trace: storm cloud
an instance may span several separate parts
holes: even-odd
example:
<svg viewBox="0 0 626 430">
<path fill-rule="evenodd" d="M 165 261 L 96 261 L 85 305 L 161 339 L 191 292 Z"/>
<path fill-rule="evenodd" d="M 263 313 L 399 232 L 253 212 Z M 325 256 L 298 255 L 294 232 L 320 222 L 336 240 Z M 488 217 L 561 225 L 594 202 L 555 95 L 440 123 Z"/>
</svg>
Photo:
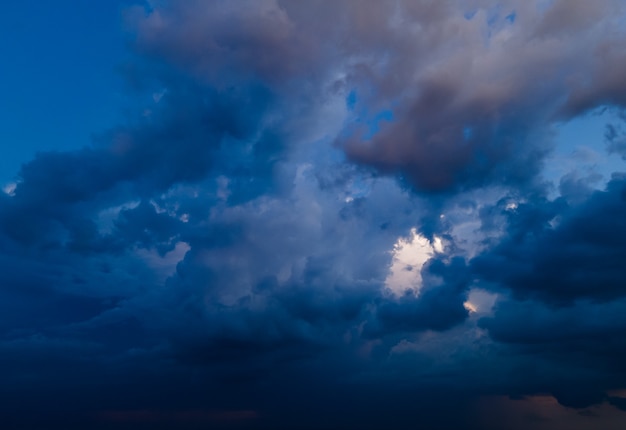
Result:
<svg viewBox="0 0 626 430">
<path fill-rule="evenodd" d="M 528 406 L 527 428 L 541 428 L 532 414 L 542 414 L 558 429 L 557 414 L 579 413 L 581 426 L 623 422 L 626 350 L 626 173 L 580 163 L 555 178 L 546 173 L 560 153 L 578 145 L 615 162 L 624 158 L 623 110 L 626 106 L 626 83 L 620 72 L 626 65 L 626 6 L 619 0 L 449 1 L 195 1 L 162 1 L 125 5 L 120 15 L 130 60 L 118 66 L 131 107 L 126 121 L 98 131 L 81 150 L 41 152 L 26 162 L 0 195 L 0 366 L 0 413 L 8 428 L 269 428 L 276 429 L 493 428 L 511 421 L 484 410 L 502 403 L 511 414 Z M 562 128 L 592 117 L 607 121 L 595 142 L 568 142 L 559 150 L 557 136 Z"/>
</svg>

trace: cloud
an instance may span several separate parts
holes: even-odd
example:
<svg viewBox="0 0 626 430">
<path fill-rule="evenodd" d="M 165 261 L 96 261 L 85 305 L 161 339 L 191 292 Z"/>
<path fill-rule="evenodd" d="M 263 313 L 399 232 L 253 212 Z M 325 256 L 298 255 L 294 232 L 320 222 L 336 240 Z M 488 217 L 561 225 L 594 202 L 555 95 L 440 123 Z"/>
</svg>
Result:
<svg viewBox="0 0 626 430">
<path fill-rule="evenodd" d="M 612 124 L 610 123 L 606 125 L 605 140 L 606 138 L 608 153 L 616 153 L 621 155 L 622 159 L 626 159 L 626 133 L 623 132 L 621 120 L 618 124 Z M 619 117 L 623 120 L 625 119 L 624 114 L 620 113 Z"/>
<path fill-rule="evenodd" d="M 624 175 L 615 174 L 605 190 L 592 192 L 582 203 L 569 205 L 566 201 L 567 195 L 553 201 L 540 200 L 519 205 L 515 210 L 507 212 L 508 224 L 507 232 L 498 245 L 473 260 L 474 270 L 484 279 L 497 282 L 511 289 L 521 297 L 536 297 L 548 302 L 566 304 L 582 298 L 604 301 L 624 296 L 624 280 L 626 276 L 621 263 L 624 257 L 623 235 L 626 234 L 621 215 L 626 209 Z"/>
<path fill-rule="evenodd" d="M 439 13 L 430 23 L 423 23 L 431 10 L 424 2 L 412 9 L 408 3 L 398 3 L 403 26 L 384 17 L 370 31 L 394 38 L 387 46 L 389 62 L 360 64 L 375 76 L 366 83 L 378 89 L 393 79 L 394 91 L 380 94 L 393 114 L 394 119 L 382 125 L 379 133 L 368 139 L 361 133 L 345 140 L 344 147 L 352 159 L 375 167 L 383 172 L 400 173 L 419 191 L 442 192 L 478 187 L 493 181 L 523 186 L 539 172 L 544 157 L 551 149 L 548 132 L 555 120 L 570 118 L 592 108 L 607 104 L 622 104 L 624 91 L 609 75 L 619 69 L 623 56 L 618 54 L 624 35 L 613 16 L 621 16 L 622 6 L 615 2 L 604 2 L 590 14 L 584 2 L 555 2 L 544 15 L 535 10 L 539 2 L 509 2 L 504 6 L 480 9 L 468 20 L 456 4 L 448 3 L 437 6 Z M 589 64 L 581 64 L 580 58 L 593 58 Z M 514 12 L 516 19 L 512 22 L 508 18 Z"/>
<path fill-rule="evenodd" d="M 554 190 L 540 178 L 555 125 L 605 105 L 622 106 L 625 93 L 617 72 L 624 61 L 621 2 L 545 1 L 346 1 L 330 6 L 322 2 L 264 0 L 239 3 L 219 1 L 151 2 L 124 11 L 133 58 L 122 70 L 136 107 L 126 122 L 97 135 L 90 145 L 76 151 L 40 153 L 22 166 L 18 178 L 0 194 L 0 273 L 2 374 L 10 379 L 0 390 L 5 412 L 59 410 L 69 418 L 43 414 L 63 429 L 157 420 L 193 425 L 209 422 L 228 428 L 230 417 L 244 428 L 383 428 L 392 416 L 398 428 L 483 428 L 470 420 L 473 403 L 481 396 L 549 394 L 568 407 L 579 408 L 602 402 L 621 405 L 607 390 L 623 388 L 626 233 L 626 179 L 616 172 L 604 190 L 593 189 L 598 177 L 570 171 Z M 621 129 L 612 123 L 605 134 L 609 152 L 621 154 Z"/>
<path fill-rule="evenodd" d="M 136 31 L 135 43 L 138 49 L 157 59 L 164 59 L 223 89 L 233 80 L 248 80 L 264 82 L 279 93 L 294 100 L 305 98 L 314 104 L 322 102 L 321 85 L 355 95 L 354 116 L 367 123 L 386 110 L 392 118 L 378 126 L 380 130 L 371 137 L 360 126 L 336 140 L 350 158 L 385 173 L 400 174 L 420 192 L 446 192 L 477 187 L 496 180 L 518 186 L 532 181 L 540 171 L 544 157 L 551 149 L 548 132 L 555 121 L 565 120 L 598 106 L 623 104 L 624 89 L 613 75 L 624 59 L 619 48 L 625 38 L 618 18 L 624 12 L 621 2 L 606 0 L 590 9 L 586 2 L 558 2 L 546 7 L 541 1 L 463 4 L 454 2 L 435 4 L 428 2 L 369 2 L 367 8 L 347 1 L 330 10 L 315 3 L 306 6 L 290 1 L 262 1 L 240 8 L 224 2 L 172 4 L 146 12 L 136 7 L 129 19 Z"/>
</svg>

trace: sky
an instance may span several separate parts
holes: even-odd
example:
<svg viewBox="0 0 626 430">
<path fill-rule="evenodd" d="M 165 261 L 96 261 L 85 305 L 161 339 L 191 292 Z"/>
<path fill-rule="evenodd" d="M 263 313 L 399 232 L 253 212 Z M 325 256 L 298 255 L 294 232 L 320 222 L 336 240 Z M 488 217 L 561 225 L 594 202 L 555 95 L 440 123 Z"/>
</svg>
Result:
<svg viewBox="0 0 626 430">
<path fill-rule="evenodd" d="M 8 429 L 434 429 L 623 429 L 626 423 L 626 82 L 626 3 L 620 0 L 342 0 L 338 2 L 285 0 L 122 0 L 103 2 L 29 0 L 3 5 L 0 15 L 0 145 L 0 427 Z"/>
</svg>

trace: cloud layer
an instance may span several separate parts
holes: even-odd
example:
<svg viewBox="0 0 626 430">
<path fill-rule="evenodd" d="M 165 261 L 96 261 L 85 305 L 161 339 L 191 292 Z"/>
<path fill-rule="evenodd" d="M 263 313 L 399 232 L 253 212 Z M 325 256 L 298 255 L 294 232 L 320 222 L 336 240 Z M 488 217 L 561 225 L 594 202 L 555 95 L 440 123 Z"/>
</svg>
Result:
<svg viewBox="0 0 626 430">
<path fill-rule="evenodd" d="M 595 146 L 624 158 L 623 113 L 626 103 L 626 84 L 620 74 L 626 65 L 625 5 L 620 1 L 374 1 L 310 2 L 269 0 L 233 2 L 218 1 L 157 2 L 126 8 L 123 15 L 133 58 L 121 69 L 137 107 L 126 122 L 98 134 L 90 145 L 73 152 L 42 152 L 22 166 L 17 179 L 0 194 L 0 339 L 2 416 L 16 428 L 125 428 L 361 428 L 440 428 L 489 428 L 493 421 L 479 404 L 543 395 L 557 400 L 550 408 L 599 409 L 621 423 L 626 364 L 626 176 L 616 171 L 605 185 L 575 169 L 553 184 L 544 176 L 558 126 L 591 115 L 615 114 Z"/>
</svg>

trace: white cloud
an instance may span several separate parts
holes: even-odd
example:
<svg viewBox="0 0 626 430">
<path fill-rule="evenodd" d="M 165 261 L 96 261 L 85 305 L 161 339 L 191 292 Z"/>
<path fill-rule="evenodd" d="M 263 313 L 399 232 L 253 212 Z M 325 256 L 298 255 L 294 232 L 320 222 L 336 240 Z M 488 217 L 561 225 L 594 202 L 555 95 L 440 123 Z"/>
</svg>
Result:
<svg viewBox="0 0 626 430">
<path fill-rule="evenodd" d="M 417 232 L 416 228 L 412 228 L 407 238 L 400 237 L 395 244 L 391 252 L 393 256 L 388 276 L 385 281 L 385 288 L 393 294 L 397 296 L 401 296 L 407 292 L 412 292 L 417 295 L 422 287 L 422 281 L 421 270 L 424 264 L 436 253 L 440 253 L 444 250 L 441 238 L 435 237 L 432 242 L 428 239 Z"/>
</svg>

